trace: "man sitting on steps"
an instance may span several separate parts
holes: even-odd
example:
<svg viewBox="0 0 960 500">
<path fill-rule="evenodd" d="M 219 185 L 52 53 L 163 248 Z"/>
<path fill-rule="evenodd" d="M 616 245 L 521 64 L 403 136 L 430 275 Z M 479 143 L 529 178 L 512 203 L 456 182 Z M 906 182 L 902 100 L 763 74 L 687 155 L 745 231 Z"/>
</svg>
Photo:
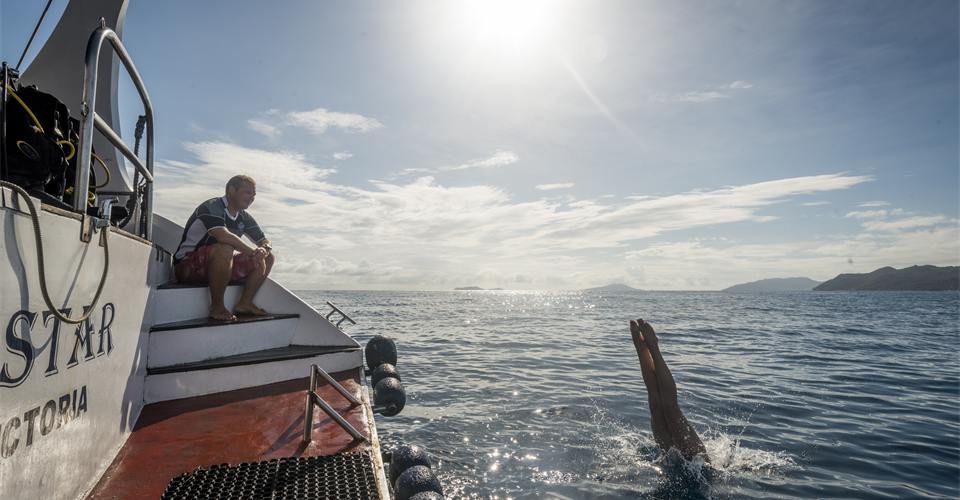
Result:
<svg viewBox="0 0 960 500">
<path fill-rule="evenodd" d="M 224 305 L 224 294 L 230 280 L 244 281 L 244 290 L 234 309 L 235 314 L 260 316 L 268 313 L 253 303 L 253 298 L 269 273 L 275 261 L 270 243 L 251 215 L 246 210 L 253 202 L 256 195 L 256 185 L 254 179 L 245 175 L 236 175 L 227 182 L 225 197 L 208 199 L 197 207 L 186 223 L 180 244 L 174 256 L 175 274 L 178 281 L 186 283 L 208 283 L 211 297 L 210 318 L 225 321 L 234 321 L 237 317 Z M 258 245 L 254 247 L 240 238 L 245 234 Z"/>
</svg>

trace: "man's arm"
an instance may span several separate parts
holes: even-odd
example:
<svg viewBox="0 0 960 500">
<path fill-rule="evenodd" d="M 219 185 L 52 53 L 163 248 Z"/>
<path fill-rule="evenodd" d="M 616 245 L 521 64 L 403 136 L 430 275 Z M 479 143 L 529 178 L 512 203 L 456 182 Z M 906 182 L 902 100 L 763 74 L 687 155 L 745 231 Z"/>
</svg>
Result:
<svg viewBox="0 0 960 500">
<path fill-rule="evenodd" d="M 265 257 L 267 250 L 260 247 L 255 247 L 247 243 L 232 233 L 224 227 L 216 227 L 207 232 L 216 239 L 218 243 L 226 244 L 231 246 L 238 251 L 246 255 L 250 255 L 255 253 L 262 252 Z"/>
</svg>

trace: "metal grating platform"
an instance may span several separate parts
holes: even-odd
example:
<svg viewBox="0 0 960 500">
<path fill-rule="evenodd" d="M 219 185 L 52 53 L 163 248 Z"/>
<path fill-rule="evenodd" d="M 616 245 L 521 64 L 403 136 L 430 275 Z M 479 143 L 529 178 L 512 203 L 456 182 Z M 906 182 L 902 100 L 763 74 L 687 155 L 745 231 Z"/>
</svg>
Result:
<svg viewBox="0 0 960 500">
<path fill-rule="evenodd" d="M 161 498 L 165 500 L 182 499 L 347 499 L 379 499 L 373 465 L 369 452 L 310 457 L 278 459 L 234 465 L 222 464 L 196 470 L 176 477 L 169 483 Z"/>
</svg>

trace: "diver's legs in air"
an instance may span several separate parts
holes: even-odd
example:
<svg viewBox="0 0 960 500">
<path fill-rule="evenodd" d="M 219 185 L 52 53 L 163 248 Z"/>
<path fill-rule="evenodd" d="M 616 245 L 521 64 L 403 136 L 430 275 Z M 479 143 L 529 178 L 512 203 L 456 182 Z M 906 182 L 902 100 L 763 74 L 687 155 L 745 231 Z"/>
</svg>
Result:
<svg viewBox="0 0 960 500">
<path fill-rule="evenodd" d="M 657 337 L 652 327 L 640 318 L 636 322 L 639 326 L 640 334 L 653 360 L 661 409 L 674 446 L 678 447 L 685 458 L 690 459 L 701 453 L 705 460 L 709 462 L 704 445 L 693 427 L 689 423 L 682 412 L 678 404 L 676 384 L 668 367 L 659 349 Z"/>
<path fill-rule="evenodd" d="M 631 334 L 640 363 L 642 376 L 647 389 L 649 410 L 651 415 L 651 426 L 657 446 L 666 451 L 675 446 L 661 407 L 659 389 L 655 369 L 654 361 L 649 350 L 643 340 L 638 322 L 630 321 Z"/>
</svg>

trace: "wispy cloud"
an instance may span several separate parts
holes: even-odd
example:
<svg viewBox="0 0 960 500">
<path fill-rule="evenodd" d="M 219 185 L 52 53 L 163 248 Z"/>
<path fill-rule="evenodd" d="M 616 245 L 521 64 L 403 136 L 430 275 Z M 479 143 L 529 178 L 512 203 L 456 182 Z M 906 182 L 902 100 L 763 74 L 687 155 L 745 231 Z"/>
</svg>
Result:
<svg viewBox="0 0 960 500">
<path fill-rule="evenodd" d="M 693 240 L 653 244 L 639 250 L 625 252 L 623 261 L 620 265 L 621 278 L 639 287 L 679 289 L 718 289 L 742 282 L 773 277 L 808 277 L 819 280 L 829 279 L 842 272 L 868 272 L 884 266 L 905 267 L 916 264 L 957 265 L 960 254 L 960 228 L 955 224 L 945 224 L 924 229 L 889 233 L 864 232 L 841 236 L 816 238 L 784 243 L 749 244 L 720 240 Z"/>
<path fill-rule="evenodd" d="M 282 112 L 277 109 L 270 109 L 262 113 L 258 117 L 247 120 L 247 127 L 263 135 L 272 140 L 282 136 L 284 128 L 293 127 L 300 127 L 316 135 L 322 135 L 330 129 L 340 129 L 347 132 L 364 133 L 383 128 L 383 124 L 377 119 L 353 113 L 331 111 L 321 107 L 313 110 Z M 343 160 L 353 155 L 345 151 L 334 155 L 334 159 Z M 339 158 L 335 155 L 351 155 Z"/>
<path fill-rule="evenodd" d="M 271 139 L 275 139 L 281 135 L 282 133 L 281 129 L 277 126 L 260 119 L 249 119 L 247 122 L 247 127 Z"/>
<path fill-rule="evenodd" d="M 427 175 L 408 182 L 373 181 L 365 188 L 334 183 L 336 170 L 313 164 L 296 152 L 258 150 L 232 144 L 207 142 L 186 144 L 186 149 L 197 157 L 193 162 L 158 161 L 158 212 L 182 223 L 200 201 L 221 194 L 224 181 L 236 173 L 246 172 L 258 179 L 258 198 L 251 211 L 275 242 L 281 262 L 276 275 L 292 283 L 348 284 L 352 286 L 419 287 L 468 282 L 482 272 L 511 282 L 519 275 L 527 276 L 529 286 L 559 286 L 589 277 L 569 273 L 570 266 L 582 266 L 585 273 L 597 265 L 573 256 L 588 249 L 627 250 L 634 242 L 671 231 L 745 221 L 761 223 L 771 219 L 762 209 L 800 195 L 844 189 L 869 181 L 870 177 L 835 174 L 791 178 L 635 200 L 566 198 L 517 201 L 501 188 L 485 185 L 450 187 Z M 322 277 L 308 273 L 323 268 Z"/>
<path fill-rule="evenodd" d="M 383 127 L 382 123 L 376 119 L 357 114 L 331 111 L 321 107 L 308 111 L 290 112 L 286 116 L 289 123 L 298 126 L 302 126 L 316 134 L 323 134 L 330 128 L 338 128 L 350 132 L 366 133 Z"/>
<path fill-rule="evenodd" d="M 651 99 L 656 102 L 669 103 L 683 102 L 696 103 L 701 103 L 721 99 L 725 99 L 730 98 L 730 95 L 719 91 L 709 90 L 711 91 L 693 91 L 676 94 L 655 94 Z"/>
<path fill-rule="evenodd" d="M 889 203 L 885 201 L 869 201 L 858 204 L 858 207 L 870 208 L 875 207 L 880 207 L 889 206 Z"/>
<path fill-rule="evenodd" d="M 850 218 L 864 219 L 877 218 L 883 218 L 892 215 L 900 215 L 903 211 L 899 209 L 895 210 L 874 210 L 856 211 L 852 211 L 846 214 L 845 217 Z"/>
<path fill-rule="evenodd" d="M 652 95 L 650 99 L 655 102 L 666 103 L 676 103 L 680 102 L 693 103 L 701 103 L 730 98 L 734 96 L 728 91 L 731 90 L 735 92 L 753 88 L 753 84 L 744 80 L 738 80 L 728 84 L 711 89 L 691 91 L 671 94 L 665 93 L 656 93 Z"/>
<path fill-rule="evenodd" d="M 332 157 L 336 160 L 340 161 L 352 158 L 354 156 L 351 152 L 347 151 L 341 151 L 343 152 L 338 152 L 333 154 Z"/>
<path fill-rule="evenodd" d="M 815 201 L 813 202 L 806 202 L 801 204 L 802 206 L 806 206 L 810 207 L 815 206 L 822 206 L 831 204 L 831 202 L 827 201 Z"/>
<path fill-rule="evenodd" d="M 509 151 L 497 150 L 492 156 L 482 159 L 475 159 L 459 165 L 448 167 L 444 167 L 440 168 L 441 171 L 456 170 L 462 170 L 478 168 L 494 168 L 506 166 L 515 163 L 519 160 L 519 156 L 515 152 Z"/>
<path fill-rule="evenodd" d="M 443 172 L 456 171 L 474 169 L 484 169 L 504 167 L 510 165 L 519 161 L 519 156 L 514 152 L 507 150 L 496 150 L 490 157 L 478 159 L 473 159 L 461 164 L 444 166 L 432 168 L 420 167 L 412 167 L 401 170 L 398 175 L 403 176 L 419 175 L 419 176 L 435 174 Z"/>
<path fill-rule="evenodd" d="M 569 182 L 567 183 L 562 183 L 542 184 L 534 186 L 538 190 L 546 191 L 551 190 L 568 189 L 574 187 L 575 183 Z"/>
<path fill-rule="evenodd" d="M 889 221 L 868 221 L 863 223 L 863 228 L 873 231 L 891 232 L 924 227 L 929 227 L 947 222 L 947 218 L 941 215 L 933 215 L 931 216 L 917 216 Z"/>
</svg>

